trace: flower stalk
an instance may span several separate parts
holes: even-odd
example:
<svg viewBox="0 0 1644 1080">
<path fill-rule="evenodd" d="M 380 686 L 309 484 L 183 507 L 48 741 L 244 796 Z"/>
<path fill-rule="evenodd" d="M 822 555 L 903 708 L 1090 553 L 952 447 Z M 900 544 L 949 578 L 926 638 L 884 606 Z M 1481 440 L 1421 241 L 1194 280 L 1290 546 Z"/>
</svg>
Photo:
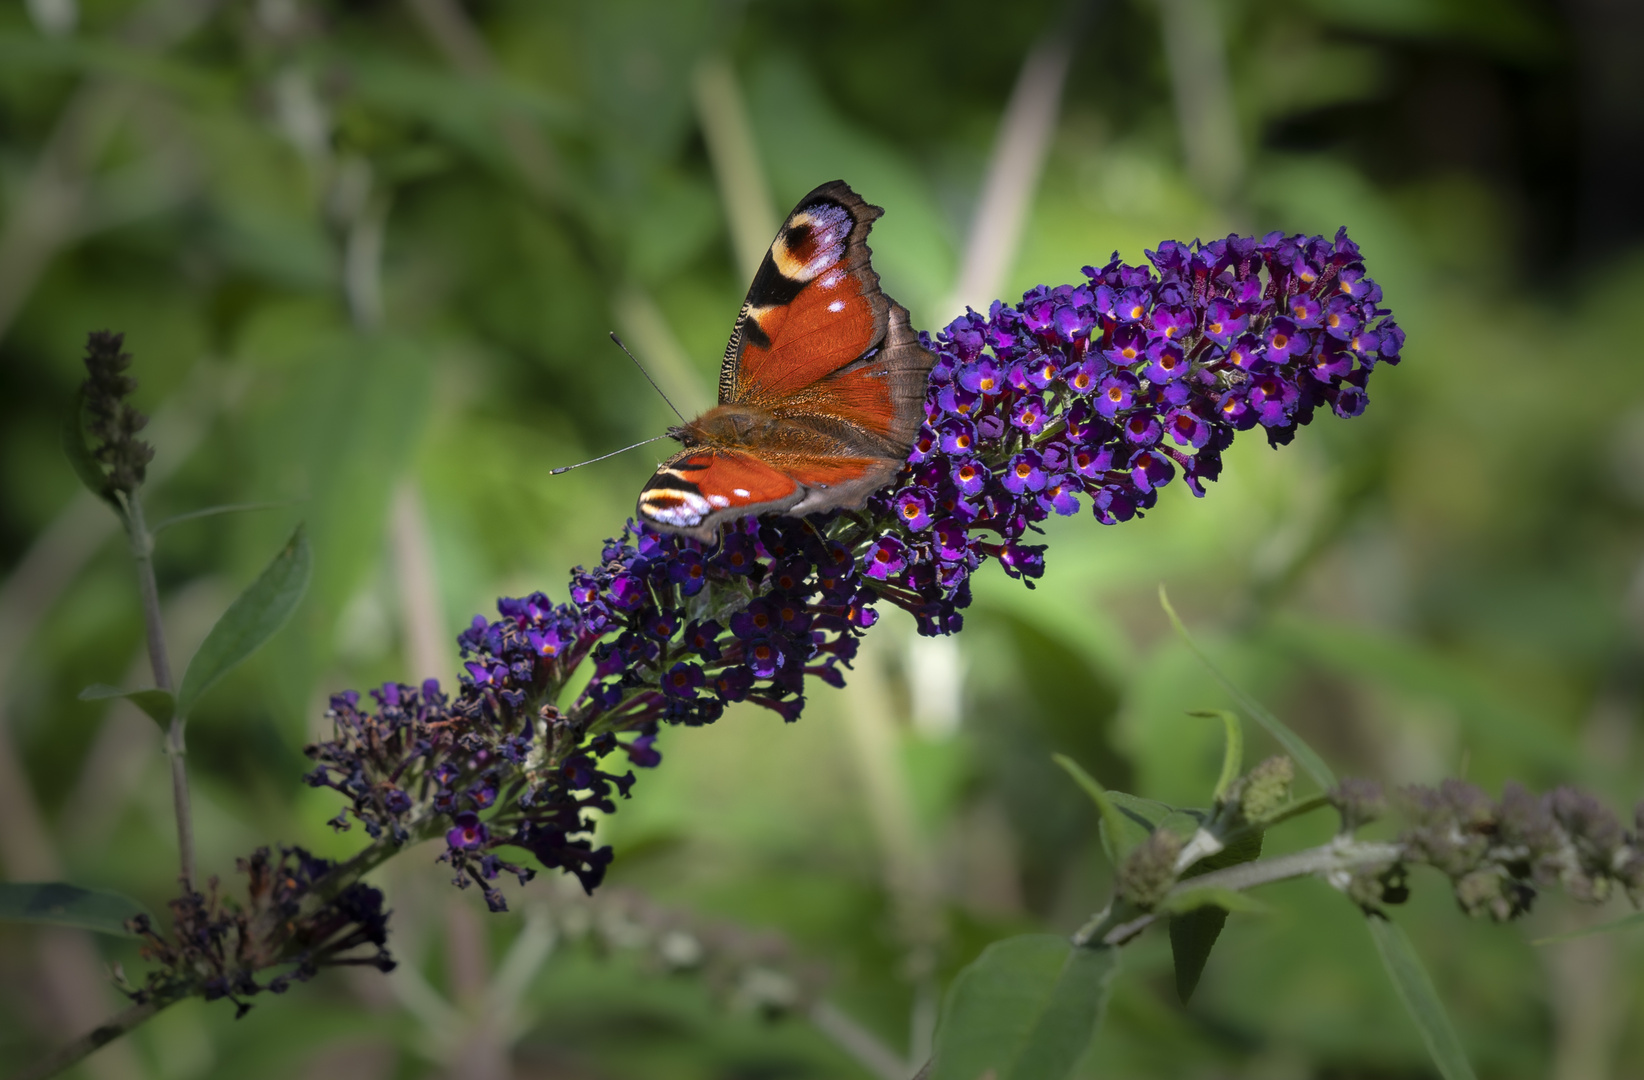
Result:
<svg viewBox="0 0 1644 1080">
<path fill-rule="evenodd" d="M 176 690 L 170 664 L 153 564 L 154 538 L 146 524 L 139 491 L 119 492 L 118 499 L 138 579 L 140 603 L 143 611 L 147 646 L 155 687 L 174 695 Z M 196 878 L 194 833 L 186 765 L 185 716 L 174 712 L 167 725 L 165 747 L 170 772 L 179 856 L 179 876 L 184 892 L 191 891 Z"/>
<path fill-rule="evenodd" d="M 129 403 L 138 381 L 125 373 L 133 358 L 123 350 L 124 334 L 94 332 L 88 336 L 85 364 L 88 373 L 80 394 L 88 433 L 95 442 L 90 450 L 92 477 L 100 483 L 98 493 L 114 507 L 126 531 L 137 578 L 148 654 L 155 687 L 172 696 L 175 692 L 153 564 L 154 538 L 144 518 L 141 491 L 154 448 L 136 435 L 147 426 L 147 417 Z M 196 879 L 193 829 L 186 769 L 184 734 L 186 719 L 174 711 L 168 722 L 165 746 L 170 766 L 179 855 L 179 875 L 185 893 L 191 891 Z"/>
</svg>

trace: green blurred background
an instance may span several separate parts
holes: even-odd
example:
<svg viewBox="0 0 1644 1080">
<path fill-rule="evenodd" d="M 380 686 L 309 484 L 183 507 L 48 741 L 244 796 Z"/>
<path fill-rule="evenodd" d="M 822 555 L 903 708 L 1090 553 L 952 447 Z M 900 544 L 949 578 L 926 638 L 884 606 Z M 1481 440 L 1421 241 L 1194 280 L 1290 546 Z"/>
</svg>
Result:
<svg viewBox="0 0 1644 1080">
<path fill-rule="evenodd" d="M 884 286 L 932 330 L 959 311 L 1171 238 L 1348 227 L 1409 336 L 1404 365 L 1377 373 L 1363 420 L 1321 419 L 1278 454 L 1247 434 L 1204 501 L 1174 486 L 1145 520 L 1105 529 L 1086 516 L 1053 523 L 1047 578 L 1032 592 L 988 570 L 957 642 L 923 642 L 896 616 L 875 630 L 848 691 L 818 690 L 799 724 L 737 708 L 712 728 L 664 733 L 665 759 L 600 831 L 619 857 L 593 907 L 541 877 L 494 917 L 418 849 L 385 869 L 399 972 L 325 976 L 234 1021 L 230 1005 L 187 1002 L 78 1070 L 99 1079 L 210 1077 L 737 1078 L 907 1076 L 924 1055 L 942 983 L 992 939 L 1034 928 L 1069 931 L 1104 902 L 1110 882 L 1086 802 L 1048 760 L 1062 750 L 1112 786 L 1201 806 L 1218 769 L 1218 725 L 1183 712 L 1229 704 L 1165 630 L 1158 583 L 1227 668 L 1347 772 L 1395 782 L 1583 783 L 1625 808 L 1638 797 L 1644 657 L 1644 251 L 1644 9 L 1629 0 L 1245 0 L 979 3 L 448 0 L 29 0 L 0 10 L 0 864 L 10 880 L 60 879 L 127 892 L 161 911 L 176 870 L 160 734 L 130 706 L 76 701 L 84 684 L 146 682 L 134 577 L 111 516 L 78 489 L 57 444 L 87 330 L 125 330 L 158 452 L 148 493 L 150 520 L 216 503 L 277 500 L 279 509 L 185 523 L 162 534 L 157 570 L 178 663 L 300 519 L 312 530 L 316 579 L 293 624 L 203 704 L 189 735 L 202 865 L 238 889 L 233 858 L 277 839 L 343 855 L 364 839 L 324 828 L 337 802 L 297 782 L 330 691 L 455 672 L 454 632 L 499 596 L 563 584 L 622 523 L 661 446 L 549 479 L 547 470 L 660 432 L 671 415 L 604 335 L 619 329 L 686 411 L 710 401 L 716 364 L 755 258 L 797 196 L 838 176 L 887 210 L 872 239 Z M 1190 1007 L 1176 1002 L 1163 936 L 1136 943 L 1086 1072 L 1094 1077 L 1420 1078 L 1429 1068 L 1352 907 L 1316 881 L 1270 889 L 1273 915 L 1234 918 Z M 1405 919 L 1484 1077 L 1644 1077 L 1638 934 L 1537 948 L 1529 940 L 1616 915 L 1548 901 L 1521 927 L 1468 924 L 1438 881 L 1419 878 Z M 0 1062 L 22 1062 L 116 1008 L 102 965 L 143 970 L 127 943 L 0 926 Z M 773 1021 L 763 1007 L 798 987 L 825 1004 Z M 1269 854 L 1324 839 L 1323 822 L 1270 837 Z M 702 948 L 712 977 L 680 972 Z"/>
</svg>

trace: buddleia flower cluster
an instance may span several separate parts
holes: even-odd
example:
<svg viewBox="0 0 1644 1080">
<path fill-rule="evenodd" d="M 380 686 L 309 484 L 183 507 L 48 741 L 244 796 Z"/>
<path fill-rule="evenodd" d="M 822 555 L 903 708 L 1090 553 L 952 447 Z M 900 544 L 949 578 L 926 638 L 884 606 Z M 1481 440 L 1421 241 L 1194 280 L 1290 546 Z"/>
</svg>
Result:
<svg viewBox="0 0 1644 1080">
<path fill-rule="evenodd" d="M 1034 288 L 1019 304 L 966 313 L 925 344 L 935 355 L 923 425 L 901 477 L 859 511 L 732 522 L 713 545 L 630 527 L 605 546 L 599 566 L 575 571 L 563 604 L 540 594 L 500 601 L 495 621 L 477 617 L 460 638 L 465 670 L 455 691 L 395 684 L 332 698 L 333 739 L 307 748 L 317 763 L 307 782 L 337 789 L 349 800 L 333 824 L 362 823 L 372 836 L 393 843 L 442 834 L 458 885 L 478 885 L 496 911 L 507 906 L 496 880 L 533 876 L 524 858 L 575 874 L 589 891 L 601 882 L 612 853 L 593 844 L 591 811 L 613 812 L 635 783 L 632 768 L 658 765 L 659 726 L 711 724 L 729 703 L 752 701 L 794 721 L 803 709 L 808 677 L 839 687 L 880 601 L 907 609 L 924 635 L 955 633 L 970 599 L 970 576 L 990 558 L 1029 584 L 1044 571 L 1044 547 L 1026 541 L 1048 515 L 1073 515 L 1087 499 L 1098 522 L 1113 524 L 1142 514 L 1179 470 L 1196 496 L 1220 471 L 1220 455 L 1238 431 L 1261 427 L 1274 445 L 1284 444 L 1322 408 L 1348 418 L 1364 412 L 1368 375 L 1379 362 L 1397 363 L 1403 338 L 1345 232 L 1333 240 L 1278 235 L 1161 246 L 1141 268 L 1113 260 L 1078 285 Z"/>
<path fill-rule="evenodd" d="M 1043 574 L 1044 546 L 1023 542 L 1047 516 L 1077 514 L 1086 499 L 1097 521 L 1109 525 L 1142 515 L 1179 471 L 1195 496 L 1222 471 L 1221 455 L 1239 431 L 1260 427 L 1274 446 L 1286 444 L 1322 407 L 1348 419 L 1366 410 L 1368 377 L 1378 362 L 1397 364 L 1404 335 L 1381 305 L 1382 291 L 1365 273 L 1359 250 L 1341 230 L 1333 241 L 1278 234 L 1189 245 L 1167 242 L 1148 254 L 1152 266 L 1127 266 L 1116 256 L 1103 268 L 1084 267 L 1086 284 L 1034 288 L 1014 307 L 995 302 L 986 317 L 971 310 L 926 344 L 937 353 L 926 413 L 902 486 L 879 497 L 872 511 L 902 526 L 874 539 L 863 572 L 925 601 L 913 608 L 923 634 L 957 631 L 969 574 L 991 556 L 1012 576 L 1031 579 Z"/>
</svg>

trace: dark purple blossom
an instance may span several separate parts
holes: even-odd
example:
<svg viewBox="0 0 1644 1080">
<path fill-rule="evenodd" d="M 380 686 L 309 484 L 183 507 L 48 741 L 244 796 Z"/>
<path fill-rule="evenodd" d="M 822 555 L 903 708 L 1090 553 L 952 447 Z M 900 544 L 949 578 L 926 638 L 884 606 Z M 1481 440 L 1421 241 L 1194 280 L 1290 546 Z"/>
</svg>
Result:
<svg viewBox="0 0 1644 1080">
<path fill-rule="evenodd" d="M 506 906 L 494 879 L 533 871 L 503 859 L 511 849 L 573 874 L 591 891 L 602 878 L 612 854 L 591 842 L 592 812 L 611 813 L 635 782 L 632 769 L 656 767 L 661 726 L 711 724 L 731 702 L 754 702 L 791 721 L 801 715 L 807 676 L 840 686 L 880 602 L 905 608 L 927 636 L 957 632 L 971 597 L 970 576 L 989 560 L 1030 585 L 1045 569 L 1045 546 L 1027 542 L 1043 520 L 1089 508 L 1098 523 L 1113 524 L 1145 514 L 1179 471 L 1194 496 L 1221 473 L 1222 454 L 1237 432 L 1261 426 L 1272 445 L 1284 445 L 1322 406 L 1345 418 L 1364 412 L 1368 376 L 1377 363 L 1397 363 L 1403 339 L 1344 232 L 1333 239 L 1281 235 L 1162 245 L 1143 267 L 1112 260 L 1077 285 L 1034 288 L 1017 304 L 967 312 L 925 343 L 935 355 L 921 428 L 902 473 L 858 510 L 800 520 L 782 516 L 729 522 L 714 545 L 630 529 L 607 544 L 596 567 L 573 571 L 566 604 L 541 595 L 499 601 L 497 621 L 478 618 L 459 636 L 465 675 L 453 696 L 434 684 L 380 687 L 368 707 L 352 692 L 332 699 L 333 739 L 307 749 L 317 763 L 307 782 L 336 789 L 349 802 L 336 824 L 359 820 L 373 836 L 395 844 L 443 834 L 458 883 L 479 885 L 492 908 Z"/>
</svg>

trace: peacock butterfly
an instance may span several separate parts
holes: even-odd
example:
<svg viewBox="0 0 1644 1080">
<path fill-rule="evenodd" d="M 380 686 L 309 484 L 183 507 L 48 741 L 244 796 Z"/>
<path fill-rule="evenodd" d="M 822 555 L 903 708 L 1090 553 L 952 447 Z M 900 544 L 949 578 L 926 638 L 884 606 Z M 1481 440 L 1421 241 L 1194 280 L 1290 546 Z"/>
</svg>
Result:
<svg viewBox="0 0 1644 1080">
<path fill-rule="evenodd" d="M 911 327 L 907 310 L 881 292 L 865 237 L 883 209 L 866 203 L 841 180 L 821 185 L 803 198 L 784 221 L 752 282 L 723 356 L 718 406 L 667 433 L 685 448 L 661 464 L 638 496 L 638 517 L 651 528 L 711 542 L 723 520 L 769 512 L 802 515 L 837 508 L 857 508 L 901 470 L 922 422 L 927 380 L 934 358 Z"/>
</svg>

